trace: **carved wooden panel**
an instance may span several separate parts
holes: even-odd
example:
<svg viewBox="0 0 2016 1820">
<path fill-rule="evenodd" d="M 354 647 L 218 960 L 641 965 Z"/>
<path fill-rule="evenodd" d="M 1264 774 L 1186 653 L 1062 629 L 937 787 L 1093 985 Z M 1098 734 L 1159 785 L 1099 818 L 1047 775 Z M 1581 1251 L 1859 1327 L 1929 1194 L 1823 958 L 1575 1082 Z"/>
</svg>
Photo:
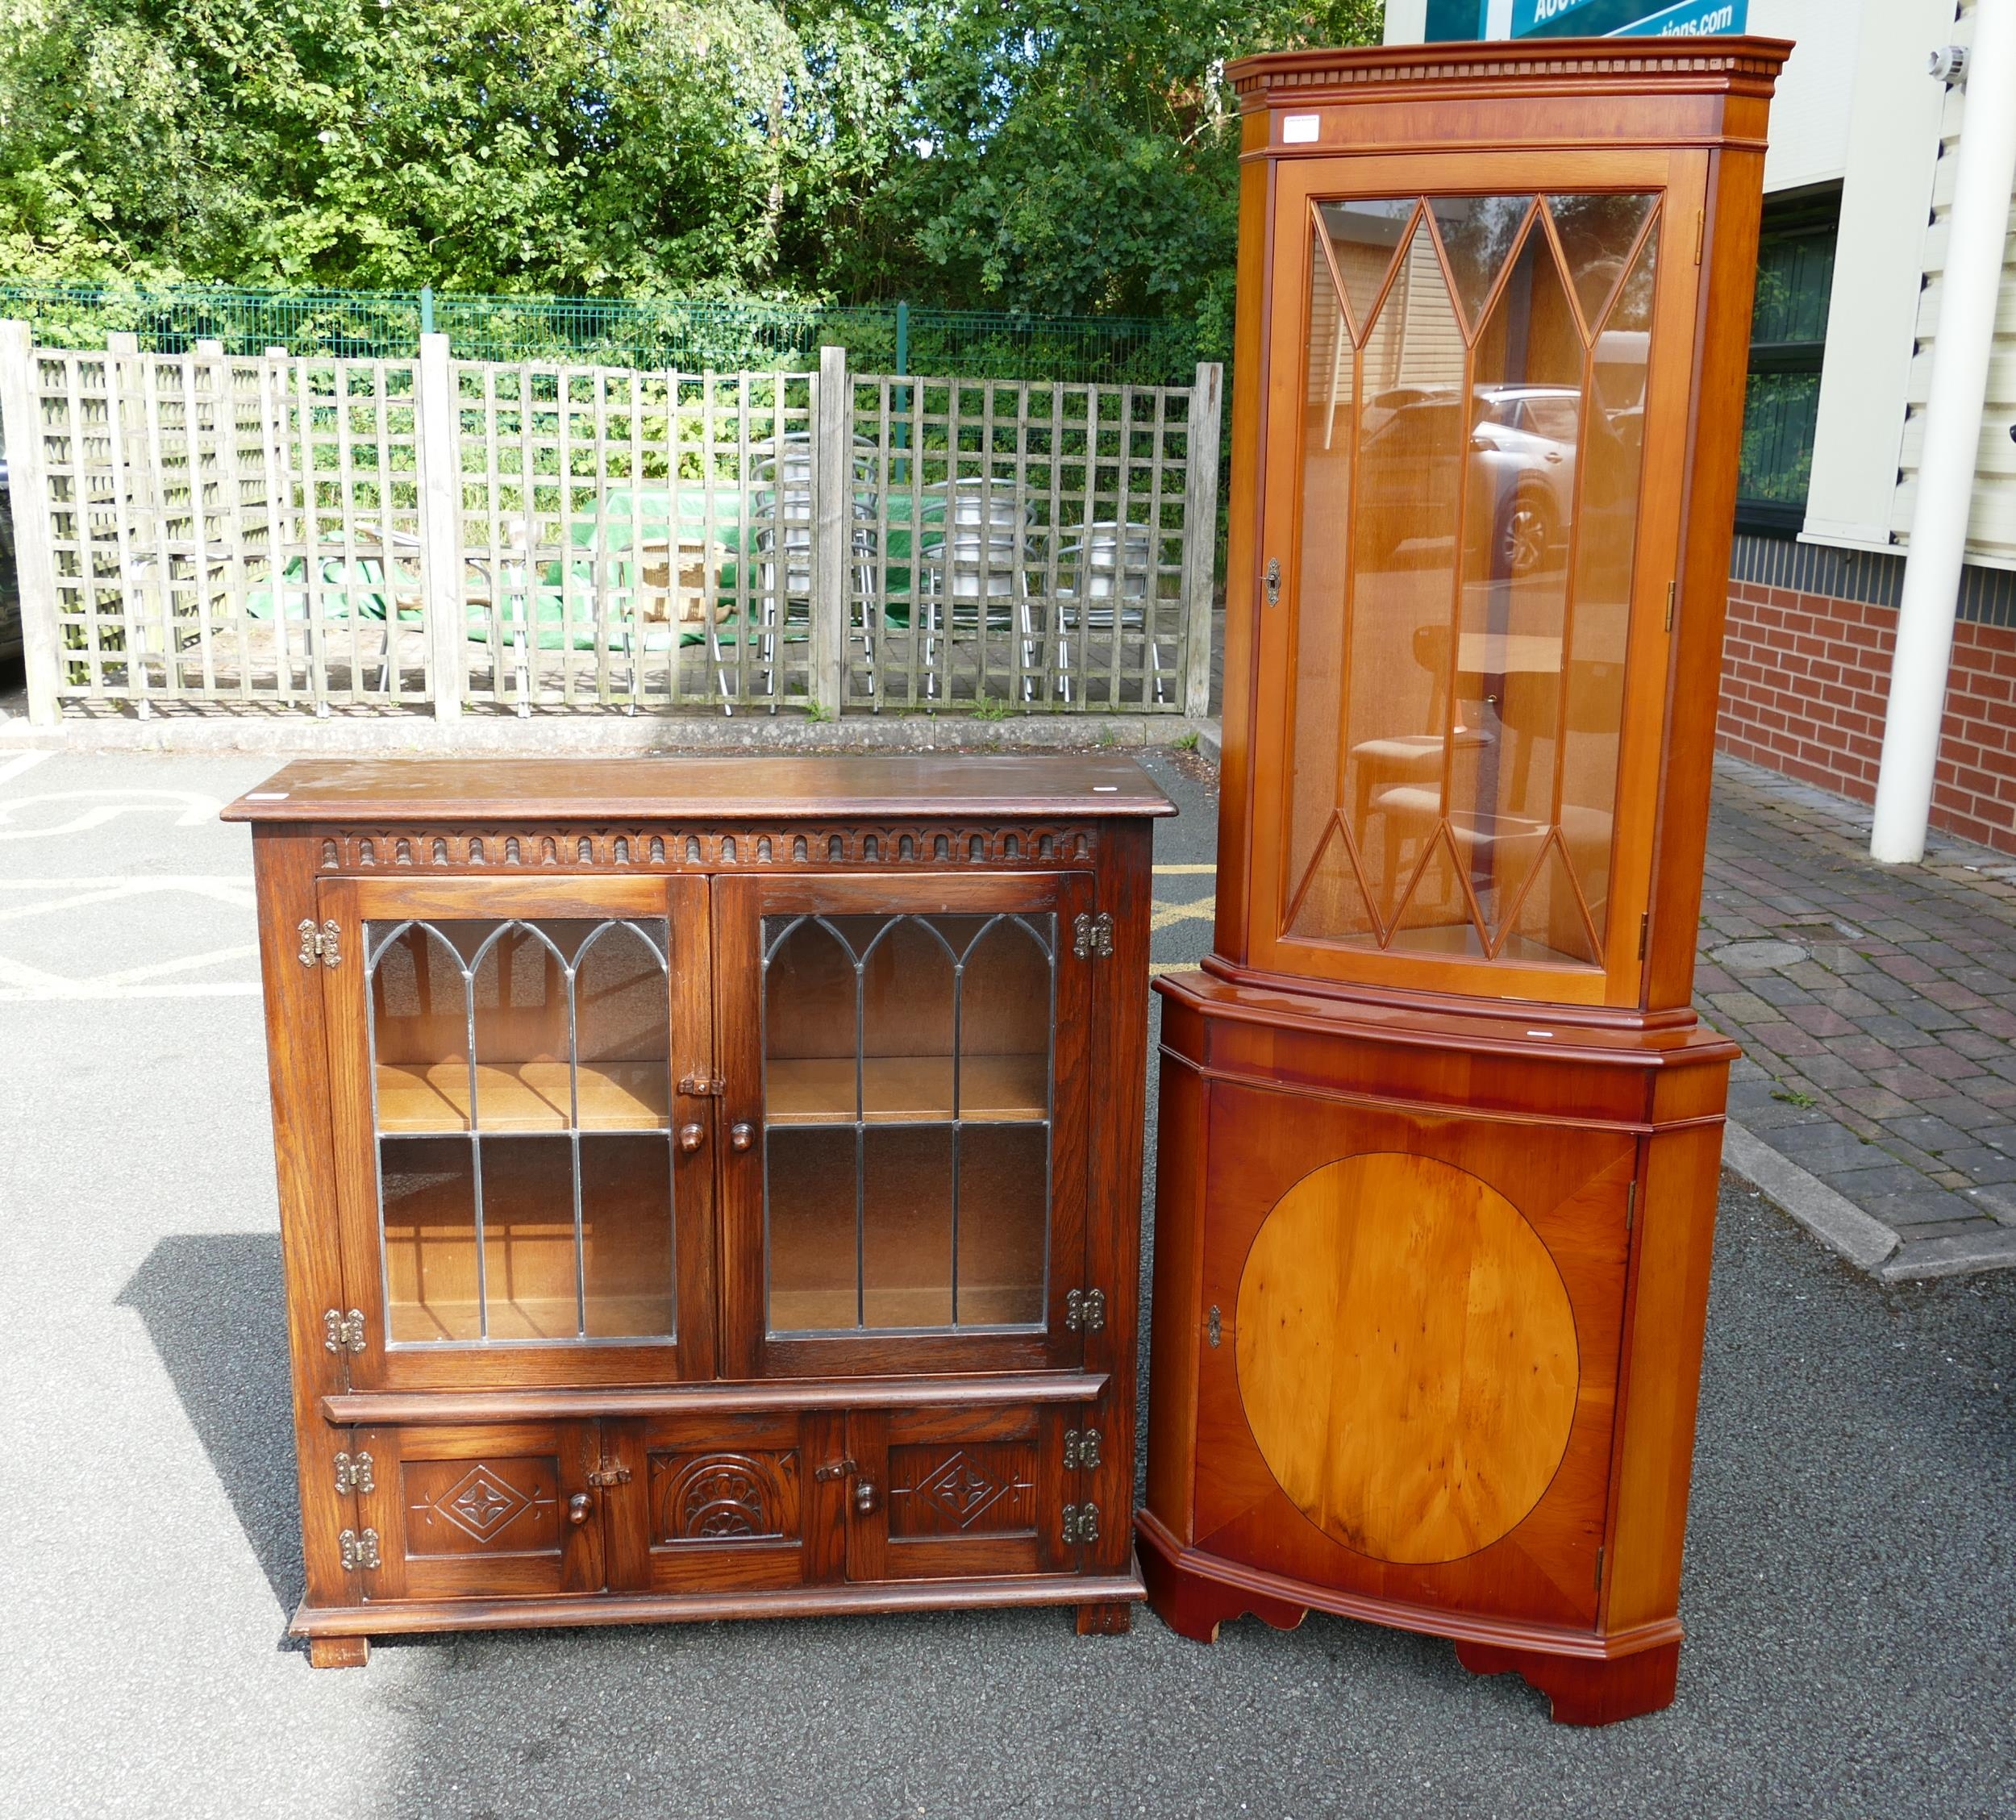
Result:
<svg viewBox="0 0 2016 1820">
<path fill-rule="evenodd" d="M 658 1547 L 743 1541 L 795 1539 L 799 1533 L 798 1457 L 796 1450 L 771 1451 L 721 1451 L 689 1454 L 653 1452 L 649 1456 L 652 1547 Z"/>
<path fill-rule="evenodd" d="M 559 1464 L 555 1458 L 406 1461 L 401 1468 L 406 1553 L 410 1556 L 481 1553 L 560 1553 L 562 1504 L 559 1496 Z"/>
<path fill-rule="evenodd" d="M 889 1454 L 889 1533 L 891 1538 L 1033 1533 L 1035 1522 L 1035 1451 L 1033 1443 L 1023 1441 L 960 1445 L 893 1446 Z"/>
<path fill-rule="evenodd" d="M 1032 868 L 1085 865 L 1095 858 L 1098 835 L 1093 828 L 1064 823 L 969 826 L 940 823 L 865 826 L 856 823 L 622 828 L 522 825 L 498 829 L 433 828 L 329 831 L 317 836 L 318 867 L 324 873 L 408 871 L 433 874 L 609 872 L 627 873 L 857 868 L 931 869 L 982 864 Z"/>
</svg>

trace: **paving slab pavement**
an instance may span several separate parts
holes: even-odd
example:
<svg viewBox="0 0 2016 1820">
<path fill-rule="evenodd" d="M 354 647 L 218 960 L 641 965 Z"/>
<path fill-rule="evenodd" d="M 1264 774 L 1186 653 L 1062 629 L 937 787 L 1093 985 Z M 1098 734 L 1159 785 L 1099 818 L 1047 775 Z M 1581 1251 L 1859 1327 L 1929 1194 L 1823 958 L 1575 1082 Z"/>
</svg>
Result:
<svg viewBox="0 0 2016 1820">
<path fill-rule="evenodd" d="M 1935 833 L 1922 867 L 1881 866 L 1868 856 L 1869 810 L 1735 759 L 1717 760 L 1696 983 L 1697 1009 L 1747 1052 L 1731 1078 L 1731 1121 L 1793 1167 L 1750 1176 L 1831 1243 L 1827 1197 L 1838 1196 L 1889 1236 L 1888 1247 L 1849 1252 L 1860 1266 L 1889 1281 L 2016 1266 L 2016 860 Z"/>
<path fill-rule="evenodd" d="M 266 773 L 264 760 L 64 755 L 0 781 L 0 1104 L 9 1114 L 0 1156 L 0 1484 L 13 1514 L 0 1607 L 0 1814 L 47 1820 L 73 1815 L 423 1817 L 1050 1815 L 1354 1816 L 2006 1815 L 2016 1764 L 2004 1693 L 2015 1681 L 2016 1273 L 1886 1288 L 1851 1271 L 1760 1197 L 1730 1184 L 1722 1200 L 1682 1614 L 1690 1630 L 1674 1709 L 1597 1734 L 1550 1727 L 1541 1698 L 1514 1679 L 1472 1680 L 1444 1643 L 1315 1616 L 1292 1634 L 1240 1622 L 1208 1649 L 1177 1639 L 1145 1612 L 1126 1639 L 1077 1639 L 1056 1614 L 1014 1613 L 421 1638 L 379 1647 L 364 1672 L 314 1673 L 284 1630 L 301 1585 L 271 1156 L 244 830 L 217 824 L 214 807 Z M 1193 962 L 1208 947 L 1213 812 L 1208 773 L 1153 752 L 1147 760 L 1185 810 L 1157 831 L 1156 964 Z"/>
</svg>

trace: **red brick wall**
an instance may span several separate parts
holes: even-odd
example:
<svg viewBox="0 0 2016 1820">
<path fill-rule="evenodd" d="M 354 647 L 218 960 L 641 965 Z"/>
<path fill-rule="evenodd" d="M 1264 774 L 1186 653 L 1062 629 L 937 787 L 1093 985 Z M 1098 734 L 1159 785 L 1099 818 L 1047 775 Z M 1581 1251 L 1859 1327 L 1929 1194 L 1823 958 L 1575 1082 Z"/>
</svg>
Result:
<svg viewBox="0 0 2016 1820">
<path fill-rule="evenodd" d="M 1867 802 L 1873 801 L 1897 615 L 1895 609 L 1736 581 L 1731 583 L 1718 734 L 1722 751 Z M 1957 625 L 1931 818 L 1935 827 L 2016 854 L 2016 629 L 1963 623 Z"/>
</svg>

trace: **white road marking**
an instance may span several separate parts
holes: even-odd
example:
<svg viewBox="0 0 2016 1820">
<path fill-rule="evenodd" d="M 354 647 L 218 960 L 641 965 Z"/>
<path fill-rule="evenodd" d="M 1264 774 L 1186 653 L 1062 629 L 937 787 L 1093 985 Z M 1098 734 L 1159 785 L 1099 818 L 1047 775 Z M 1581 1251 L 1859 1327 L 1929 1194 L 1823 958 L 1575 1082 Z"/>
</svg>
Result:
<svg viewBox="0 0 2016 1820">
<path fill-rule="evenodd" d="M 201 827 L 217 819 L 222 806 L 219 799 L 200 793 L 172 790 L 75 790 L 0 798 L 0 824 L 13 821 L 20 810 L 38 804 L 92 801 L 96 806 L 81 810 L 69 821 L 45 827 L 0 827 L 0 841 L 41 839 L 90 831 L 126 814 L 169 812 L 174 814 L 176 827 Z M 142 798 L 159 798 L 159 801 L 137 800 Z"/>
<path fill-rule="evenodd" d="M 257 980 L 164 982 L 164 977 L 256 958 L 257 943 L 245 943 L 80 978 L 61 976 L 0 955 L 0 1002 L 9 1002 L 249 995 L 260 990 Z M 169 893 L 191 894 L 236 909 L 252 909 L 256 901 L 249 879 L 206 875 L 163 875 L 153 877 L 0 880 L 0 892 L 47 893 L 32 902 L 21 902 L 17 897 L 0 904 L 0 923 L 69 911 L 94 904 L 151 898 Z"/>
<path fill-rule="evenodd" d="M 0 763 L 0 784 L 6 783 L 44 761 L 56 756 L 53 749 L 43 748 L 24 751 Z"/>
<path fill-rule="evenodd" d="M 168 997 L 184 998 L 258 996 L 262 989 L 259 981 L 206 983 L 171 983 L 114 987 L 91 987 L 80 982 L 64 982 L 65 989 L 17 989 L 0 988 L 0 1003 L 95 1001 L 119 1001 Z M 0 977 L 4 977 L 5 962 L 0 962 Z"/>
<path fill-rule="evenodd" d="M 0 891 L 53 890 L 64 894 L 33 903 L 0 905 L 0 923 L 103 902 L 168 891 L 185 892 L 236 907 L 252 908 L 256 899 L 249 881 L 194 876 L 150 877 L 53 881 L 0 880 Z"/>
</svg>

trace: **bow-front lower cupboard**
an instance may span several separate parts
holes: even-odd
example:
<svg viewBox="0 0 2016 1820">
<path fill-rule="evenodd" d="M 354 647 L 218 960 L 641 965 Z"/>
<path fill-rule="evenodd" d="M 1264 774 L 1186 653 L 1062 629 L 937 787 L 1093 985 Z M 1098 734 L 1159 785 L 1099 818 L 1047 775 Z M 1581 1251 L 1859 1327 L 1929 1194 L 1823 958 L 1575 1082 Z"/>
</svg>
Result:
<svg viewBox="0 0 2016 1820">
<path fill-rule="evenodd" d="M 1131 763 L 1109 758 L 297 763 L 227 811 L 253 826 L 305 1539 L 306 1595 L 294 1622 L 319 1665 L 361 1663 L 370 1635 L 441 1629 L 1026 1604 L 1074 1606 L 1081 1631 L 1121 1630 L 1141 1589 L 1130 1534 L 1151 821 L 1171 806 Z"/>
</svg>

